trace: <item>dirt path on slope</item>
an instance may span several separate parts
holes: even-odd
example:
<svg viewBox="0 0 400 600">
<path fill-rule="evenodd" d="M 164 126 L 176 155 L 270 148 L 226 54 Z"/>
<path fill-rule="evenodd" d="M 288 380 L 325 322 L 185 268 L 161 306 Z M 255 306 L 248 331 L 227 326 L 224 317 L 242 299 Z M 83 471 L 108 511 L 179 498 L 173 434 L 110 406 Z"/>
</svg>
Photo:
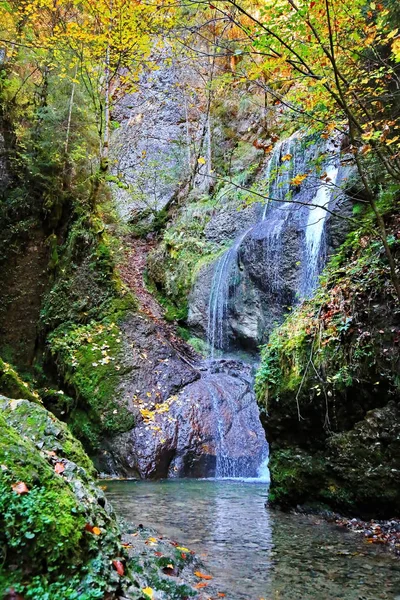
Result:
<svg viewBox="0 0 400 600">
<path fill-rule="evenodd" d="M 144 279 L 147 263 L 147 257 L 150 251 L 153 250 L 156 244 L 154 241 L 146 241 L 127 236 L 124 240 L 125 250 L 125 255 L 124 260 L 119 266 L 119 270 L 123 281 L 132 291 L 139 303 L 139 310 L 154 322 L 161 337 L 167 340 L 171 346 L 183 360 L 193 366 L 200 360 L 200 357 L 190 345 L 177 335 L 175 323 L 169 323 L 165 320 L 163 308 L 149 291 L 146 286 Z"/>
</svg>

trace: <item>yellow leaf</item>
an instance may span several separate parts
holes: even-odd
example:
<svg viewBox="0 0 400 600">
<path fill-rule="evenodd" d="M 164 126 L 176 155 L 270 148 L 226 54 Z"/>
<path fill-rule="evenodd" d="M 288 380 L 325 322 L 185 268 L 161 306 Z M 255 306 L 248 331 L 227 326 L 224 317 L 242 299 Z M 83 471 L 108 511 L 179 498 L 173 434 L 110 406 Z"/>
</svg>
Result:
<svg viewBox="0 0 400 600">
<path fill-rule="evenodd" d="M 148 597 L 152 599 L 154 594 L 153 589 L 149 587 L 146 587 L 142 589 L 143 593 L 148 596 Z"/>
<path fill-rule="evenodd" d="M 307 174 L 300 174 L 296 176 L 291 180 L 291 184 L 297 186 L 299 185 L 307 178 Z"/>
<path fill-rule="evenodd" d="M 153 537 L 149 537 L 146 541 L 145 543 L 149 545 L 153 545 L 157 543 L 157 539 Z"/>
<path fill-rule="evenodd" d="M 213 576 L 205 574 L 199 571 L 195 571 L 194 574 L 196 576 L 202 579 L 209 580 L 211 580 Z"/>
<path fill-rule="evenodd" d="M 389 40 L 395 37 L 397 34 L 399 30 L 398 28 L 397 28 L 393 30 L 387 35 L 387 39 Z"/>
<path fill-rule="evenodd" d="M 198 164 L 202 165 L 206 164 L 206 159 L 203 157 L 199 157 L 198 160 Z"/>
<path fill-rule="evenodd" d="M 182 552 L 190 552 L 190 550 L 188 548 L 182 547 L 177 546 L 176 549 Z"/>
<path fill-rule="evenodd" d="M 93 527 L 92 532 L 92 533 L 96 535 L 100 535 L 101 534 L 101 530 L 97 527 Z"/>
<path fill-rule="evenodd" d="M 287 154 L 282 157 L 282 162 L 288 161 L 291 160 L 292 156 L 291 154 Z"/>
</svg>

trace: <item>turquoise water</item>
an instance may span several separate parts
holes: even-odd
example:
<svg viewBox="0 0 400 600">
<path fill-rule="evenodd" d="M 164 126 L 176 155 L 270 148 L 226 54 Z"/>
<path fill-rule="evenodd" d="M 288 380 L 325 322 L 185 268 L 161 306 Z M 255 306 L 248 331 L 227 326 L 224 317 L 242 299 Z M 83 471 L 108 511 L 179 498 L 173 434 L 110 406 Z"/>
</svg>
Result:
<svg viewBox="0 0 400 600">
<path fill-rule="evenodd" d="M 157 482 L 139 482 L 119 481 L 107 482 L 106 493 L 118 514 L 128 522 L 154 528 L 158 533 L 176 541 L 199 554 L 206 570 L 214 577 L 208 588 L 210 598 L 217 598 L 217 592 L 226 594 L 226 600 L 319 600 L 361 600 L 400 599 L 400 561 L 379 547 L 366 544 L 361 534 L 350 533 L 317 517 L 285 514 L 265 508 L 267 490 L 265 485 L 235 481 L 170 480 Z"/>
</svg>

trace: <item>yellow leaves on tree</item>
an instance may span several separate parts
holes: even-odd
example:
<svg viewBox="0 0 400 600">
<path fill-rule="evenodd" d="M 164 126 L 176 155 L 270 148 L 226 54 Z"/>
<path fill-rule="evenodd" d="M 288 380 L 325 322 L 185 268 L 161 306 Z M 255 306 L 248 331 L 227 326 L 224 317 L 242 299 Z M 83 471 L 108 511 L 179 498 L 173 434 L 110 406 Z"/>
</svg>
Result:
<svg viewBox="0 0 400 600">
<path fill-rule="evenodd" d="M 400 36 L 393 41 L 392 46 L 392 52 L 394 56 L 396 62 L 400 62 Z"/>
</svg>

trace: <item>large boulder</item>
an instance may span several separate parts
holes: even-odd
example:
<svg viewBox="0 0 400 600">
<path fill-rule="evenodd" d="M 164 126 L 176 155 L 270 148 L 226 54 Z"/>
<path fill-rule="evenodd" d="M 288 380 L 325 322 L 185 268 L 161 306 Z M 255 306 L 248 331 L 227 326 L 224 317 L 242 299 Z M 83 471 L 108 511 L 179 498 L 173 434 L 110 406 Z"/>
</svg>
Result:
<svg viewBox="0 0 400 600">
<path fill-rule="evenodd" d="M 177 366 L 176 360 L 165 358 L 152 371 L 158 382 L 157 387 L 151 388 L 154 394 L 134 394 L 137 414 L 136 427 L 130 431 L 109 440 L 101 462 L 107 470 L 148 478 L 182 477 L 241 476 L 256 477 L 260 466 L 268 451 L 255 400 L 251 367 L 240 362 L 228 360 L 205 362 L 198 370 L 195 377 L 176 387 L 175 370 Z"/>
</svg>

